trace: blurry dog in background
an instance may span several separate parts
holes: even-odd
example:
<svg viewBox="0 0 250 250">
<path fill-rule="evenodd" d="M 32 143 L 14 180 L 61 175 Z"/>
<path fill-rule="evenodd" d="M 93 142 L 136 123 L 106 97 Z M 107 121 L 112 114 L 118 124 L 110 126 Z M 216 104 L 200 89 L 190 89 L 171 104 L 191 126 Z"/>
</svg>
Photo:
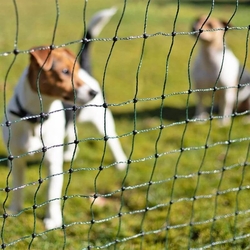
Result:
<svg viewBox="0 0 250 250">
<path fill-rule="evenodd" d="M 191 71 L 191 75 L 196 89 L 222 88 L 226 89 L 219 89 L 215 91 L 215 104 L 218 105 L 219 113 L 222 117 L 221 124 L 226 125 L 229 123 L 235 107 L 236 101 L 240 104 L 244 102 L 245 108 L 249 108 L 250 85 L 245 86 L 247 87 L 237 89 L 239 84 L 246 84 L 250 82 L 250 75 L 245 69 L 241 77 L 241 74 L 243 69 L 239 61 L 230 49 L 224 46 L 223 41 L 223 37 L 227 23 L 218 19 L 204 16 L 200 16 L 193 24 L 192 31 L 198 31 L 197 34 L 200 44 L 200 48 Z M 209 95 L 212 96 L 211 91 L 196 91 L 197 99 L 195 117 L 201 119 L 207 118 L 207 113 L 204 104 L 205 97 Z"/>
</svg>

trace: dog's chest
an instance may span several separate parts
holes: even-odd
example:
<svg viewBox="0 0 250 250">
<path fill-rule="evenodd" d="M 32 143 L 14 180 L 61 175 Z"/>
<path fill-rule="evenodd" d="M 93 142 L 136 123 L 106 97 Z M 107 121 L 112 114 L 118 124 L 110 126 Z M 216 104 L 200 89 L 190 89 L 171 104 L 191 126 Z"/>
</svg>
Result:
<svg viewBox="0 0 250 250">
<path fill-rule="evenodd" d="M 194 66 L 192 71 L 192 75 L 195 82 L 198 87 L 209 88 L 215 86 L 215 84 L 218 86 L 227 86 L 234 85 L 237 78 L 239 63 L 238 61 L 231 51 L 227 49 L 223 50 L 218 50 L 209 49 L 205 50 L 202 50 L 198 55 L 195 61 Z"/>
<path fill-rule="evenodd" d="M 14 155 L 20 155 L 29 152 L 29 153 L 39 151 L 44 147 L 48 148 L 57 145 L 61 145 L 63 144 L 65 129 L 65 118 L 64 113 L 62 110 L 62 105 L 60 101 L 54 101 L 48 111 L 48 119 L 44 120 L 43 123 L 39 122 L 33 123 L 28 120 L 24 120 L 16 122 L 11 125 L 10 136 L 10 149 Z M 4 136 L 6 143 L 9 139 L 9 133 L 7 128 L 5 127 L 4 132 Z M 9 112 L 9 117 L 11 121 L 17 120 L 16 116 L 10 113 Z"/>
<path fill-rule="evenodd" d="M 202 85 L 204 87 L 210 87 L 213 82 L 214 84 L 218 76 L 220 70 L 218 61 L 222 60 L 221 59 L 216 53 L 212 54 L 204 54 L 206 55 L 199 53 L 194 63 L 194 66 L 192 70 L 192 77 L 196 84 Z"/>
</svg>

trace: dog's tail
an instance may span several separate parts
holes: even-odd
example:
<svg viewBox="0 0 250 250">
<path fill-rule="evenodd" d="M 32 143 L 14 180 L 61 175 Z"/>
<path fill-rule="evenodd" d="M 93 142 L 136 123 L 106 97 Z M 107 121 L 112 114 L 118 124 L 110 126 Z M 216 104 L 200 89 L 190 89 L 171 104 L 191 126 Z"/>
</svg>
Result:
<svg viewBox="0 0 250 250">
<path fill-rule="evenodd" d="M 84 38 L 88 39 L 89 40 L 98 36 L 102 30 L 104 26 L 108 23 L 112 16 L 116 13 L 117 9 L 114 7 L 111 8 L 102 10 L 96 13 L 91 19 L 89 24 L 87 28 L 87 33 L 86 33 Z M 85 69 L 91 76 L 91 66 L 90 53 L 90 49 L 91 41 L 89 41 L 88 42 L 84 44 L 84 47 L 82 53 L 80 57 L 80 62 L 81 68 Z"/>
</svg>

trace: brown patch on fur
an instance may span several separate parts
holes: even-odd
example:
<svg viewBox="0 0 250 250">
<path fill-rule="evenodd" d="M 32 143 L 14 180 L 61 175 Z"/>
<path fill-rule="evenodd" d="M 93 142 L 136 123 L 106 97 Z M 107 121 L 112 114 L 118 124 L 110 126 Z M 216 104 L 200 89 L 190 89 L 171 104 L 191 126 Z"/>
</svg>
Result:
<svg viewBox="0 0 250 250">
<path fill-rule="evenodd" d="M 80 66 L 76 59 L 75 55 L 69 50 L 65 48 L 59 48 L 52 50 L 32 50 L 30 54 L 30 63 L 28 77 L 30 85 L 33 91 L 37 92 L 38 88 L 42 94 L 49 96 L 57 97 L 64 100 L 74 100 L 74 92 L 72 84 L 73 79 L 74 88 L 77 89 L 85 83 L 79 78 L 78 73 Z"/>
</svg>

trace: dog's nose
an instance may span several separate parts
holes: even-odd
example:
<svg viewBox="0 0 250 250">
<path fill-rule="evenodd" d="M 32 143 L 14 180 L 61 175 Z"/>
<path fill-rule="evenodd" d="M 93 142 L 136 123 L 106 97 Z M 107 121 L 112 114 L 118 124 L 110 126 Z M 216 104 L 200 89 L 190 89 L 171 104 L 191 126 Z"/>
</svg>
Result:
<svg viewBox="0 0 250 250">
<path fill-rule="evenodd" d="M 89 91 L 89 95 L 94 98 L 98 93 L 98 92 L 92 89 L 92 90 Z"/>
</svg>

